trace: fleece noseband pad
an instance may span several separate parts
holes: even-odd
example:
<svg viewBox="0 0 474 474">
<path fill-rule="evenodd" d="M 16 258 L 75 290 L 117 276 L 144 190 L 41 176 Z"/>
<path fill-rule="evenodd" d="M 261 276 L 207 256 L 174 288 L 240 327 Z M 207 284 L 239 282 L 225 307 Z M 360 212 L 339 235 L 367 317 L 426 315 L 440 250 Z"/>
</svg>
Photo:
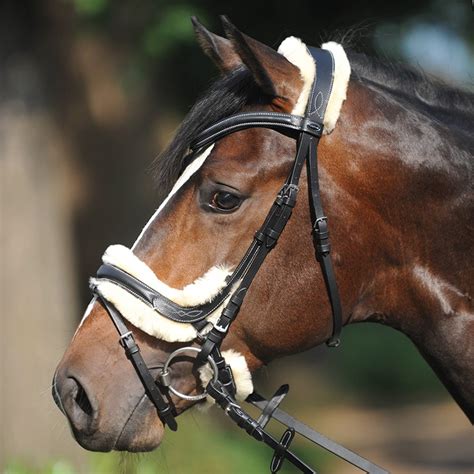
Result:
<svg viewBox="0 0 474 474">
<path fill-rule="evenodd" d="M 108 247 L 102 258 L 104 264 L 111 265 L 133 276 L 178 305 L 185 307 L 197 306 L 211 301 L 226 285 L 228 276 L 232 273 L 230 269 L 222 266 L 216 266 L 211 268 L 202 276 L 181 289 L 172 288 L 157 278 L 153 271 L 129 249 L 121 245 L 113 245 Z M 179 322 L 173 321 L 159 313 L 156 309 L 122 287 L 117 283 L 106 279 L 92 278 L 91 282 L 97 293 L 114 305 L 121 314 L 131 323 L 149 335 L 168 342 L 184 342 L 196 339 L 197 331 L 193 325 Z M 216 323 L 222 309 L 222 304 L 206 318 L 208 322 Z"/>
</svg>

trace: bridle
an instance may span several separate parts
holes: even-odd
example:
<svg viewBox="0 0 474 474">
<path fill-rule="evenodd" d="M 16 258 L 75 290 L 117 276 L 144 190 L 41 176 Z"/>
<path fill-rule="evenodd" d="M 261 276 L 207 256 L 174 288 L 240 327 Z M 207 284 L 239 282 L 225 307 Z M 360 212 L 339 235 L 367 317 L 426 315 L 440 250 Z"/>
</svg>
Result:
<svg viewBox="0 0 474 474">
<path fill-rule="evenodd" d="M 334 70 L 334 60 L 330 51 L 316 48 L 308 48 L 317 66 L 317 73 L 312 85 L 305 116 L 271 112 L 252 112 L 236 114 L 219 121 L 201 132 L 191 145 L 191 150 L 197 154 L 226 135 L 245 129 L 258 127 L 269 128 L 297 140 L 297 152 L 290 172 L 261 226 L 241 261 L 227 280 L 225 288 L 208 303 L 192 307 L 180 306 L 127 272 L 111 264 L 104 264 L 98 269 L 97 280 L 107 280 L 119 286 L 141 300 L 172 321 L 193 325 L 197 331 L 196 346 L 183 347 L 171 353 L 164 365 L 157 382 L 145 363 L 132 333 L 125 324 L 121 314 L 114 305 L 101 295 L 95 284 L 90 287 L 106 310 L 120 335 L 120 342 L 133 365 L 149 397 L 156 407 L 160 418 L 174 432 L 177 428 L 175 417 L 176 411 L 170 394 L 189 400 L 197 400 L 210 396 L 221 406 L 232 420 L 250 435 L 274 449 L 270 470 L 277 473 L 285 458 L 306 474 L 316 472 L 288 449 L 296 432 L 363 470 L 372 473 L 384 473 L 383 469 L 332 441 L 293 418 L 278 407 L 290 388 L 286 385 L 281 386 L 269 401 L 254 392 L 245 400 L 263 411 L 257 421 L 243 410 L 235 400 L 236 388 L 231 368 L 221 354 L 221 344 L 238 314 L 248 289 L 270 251 L 274 248 L 290 217 L 296 202 L 300 177 L 306 163 L 313 239 L 316 258 L 320 265 L 332 310 L 332 333 L 326 344 L 337 348 L 342 327 L 342 309 L 331 258 L 327 219 L 322 208 L 319 185 L 317 158 L 317 146 L 323 130 L 323 120 L 331 93 Z M 209 363 L 213 376 L 201 395 L 183 395 L 171 385 L 170 364 L 176 358 L 189 351 L 196 352 L 196 366 Z M 279 442 L 266 431 L 265 427 L 272 417 L 287 427 Z M 224 307 L 217 322 L 212 325 L 206 318 L 222 305 Z"/>
</svg>

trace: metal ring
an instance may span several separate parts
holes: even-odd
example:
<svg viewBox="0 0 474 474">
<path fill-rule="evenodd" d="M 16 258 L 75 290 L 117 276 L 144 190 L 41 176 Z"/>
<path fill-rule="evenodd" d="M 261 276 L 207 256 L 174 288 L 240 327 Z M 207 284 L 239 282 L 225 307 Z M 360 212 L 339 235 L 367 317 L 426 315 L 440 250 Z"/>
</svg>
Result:
<svg viewBox="0 0 474 474">
<path fill-rule="evenodd" d="M 179 348 L 170 354 L 163 367 L 162 374 L 167 374 L 169 366 L 172 360 L 182 353 L 189 351 L 198 353 L 202 350 L 200 348 L 188 346 L 188 347 Z M 196 401 L 201 400 L 207 397 L 207 393 L 205 391 L 201 394 L 197 395 L 187 395 L 180 392 L 174 388 L 169 384 L 168 388 L 173 394 L 183 399 L 191 401 Z M 214 383 L 218 381 L 218 368 L 213 358 L 209 355 L 207 359 L 210 365 L 213 372 L 213 377 L 212 379 Z"/>
</svg>

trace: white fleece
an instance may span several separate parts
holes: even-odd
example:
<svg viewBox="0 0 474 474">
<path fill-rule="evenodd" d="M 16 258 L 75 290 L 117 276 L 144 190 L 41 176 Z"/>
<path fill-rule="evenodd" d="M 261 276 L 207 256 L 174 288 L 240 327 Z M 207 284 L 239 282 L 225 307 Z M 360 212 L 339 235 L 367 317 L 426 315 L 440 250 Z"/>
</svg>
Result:
<svg viewBox="0 0 474 474">
<path fill-rule="evenodd" d="M 173 288 L 158 279 L 154 272 L 129 249 L 121 245 L 113 245 L 108 247 L 102 258 L 103 262 L 117 267 L 132 275 L 180 306 L 188 307 L 203 304 L 212 300 L 226 285 L 226 278 L 232 273 L 231 269 L 221 266 L 213 267 L 193 282 L 180 289 Z M 151 336 L 170 342 L 181 341 L 189 341 L 195 338 L 197 333 L 192 325 L 173 321 L 160 314 L 153 308 L 118 285 L 109 281 L 93 278 L 91 282 L 102 296 L 113 304 L 128 321 Z M 215 322 L 220 314 L 221 306 L 208 317 L 209 322 Z"/>
<path fill-rule="evenodd" d="M 349 83 L 351 71 L 350 63 L 342 46 L 335 42 L 327 42 L 322 45 L 322 49 L 328 50 L 333 55 L 334 61 L 334 70 L 332 91 L 329 99 L 324 120 L 324 133 L 330 133 L 335 127 L 341 111 L 342 105 L 347 95 L 347 88 Z"/>
<path fill-rule="evenodd" d="M 227 363 L 231 367 L 236 387 L 236 398 L 239 402 L 245 400 L 253 391 L 253 386 L 252 377 L 244 356 L 238 352 L 231 349 L 222 352 L 222 354 Z M 199 373 L 202 385 L 206 387 L 213 375 L 212 370 L 209 364 L 206 364 L 199 369 Z M 213 399 L 209 395 L 206 399 L 206 404 L 198 406 L 205 409 L 215 403 Z"/>
<path fill-rule="evenodd" d="M 323 120 L 324 128 L 323 134 L 328 134 L 334 129 L 339 116 L 342 105 L 345 99 L 351 71 L 350 64 L 343 48 L 340 44 L 333 42 L 323 43 L 322 48 L 330 52 L 334 59 L 334 65 L 333 84 L 331 93 L 325 115 Z M 278 48 L 278 52 L 299 69 L 303 83 L 303 88 L 292 112 L 294 115 L 304 115 L 309 97 L 312 84 L 317 73 L 317 66 L 312 57 L 305 44 L 298 38 L 292 36 L 285 39 Z"/>
<path fill-rule="evenodd" d="M 303 81 L 303 87 L 299 97 L 292 111 L 292 114 L 299 115 L 304 115 L 309 97 L 309 96 L 316 72 L 316 66 L 312 57 L 305 44 L 298 38 L 290 36 L 281 43 L 278 49 L 278 53 L 282 54 L 285 58 L 299 69 L 301 77 Z"/>
</svg>

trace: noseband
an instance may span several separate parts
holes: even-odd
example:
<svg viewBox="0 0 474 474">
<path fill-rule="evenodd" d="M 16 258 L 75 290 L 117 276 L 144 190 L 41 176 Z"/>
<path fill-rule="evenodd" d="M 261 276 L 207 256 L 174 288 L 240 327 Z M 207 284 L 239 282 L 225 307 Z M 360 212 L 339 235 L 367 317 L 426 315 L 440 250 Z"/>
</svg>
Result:
<svg viewBox="0 0 474 474">
<path fill-rule="evenodd" d="M 249 287 L 268 254 L 275 246 L 291 215 L 296 202 L 302 169 L 306 163 L 314 248 L 316 258 L 320 265 L 332 311 L 332 333 L 326 345 L 337 348 L 342 325 L 342 313 L 339 293 L 331 260 L 327 218 L 323 212 L 320 195 L 317 160 L 317 146 L 323 130 L 323 120 L 332 89 L 334 58 L 328 50 L 308 48 L 317 66 L 317 73 L 313 82 L 306 111 L 304 116 L 270 112 L 240 113 L 221 120 L 201 132 L 190 146 L 196 155 L 218 140 L 234 132 L 255 127 L 269 128 L 297 140 L 297 153 L 290 172 L 261 226 L 241 261 L 229 277 L 224 288 L 208 303 L 192 307 L 180 306 L 130 274 L 110 264 L 104 264 L 98 269 L 97 280 L 107 280 L 121 287 L 172 321 L 192 324 L 198 335 L 195 341 L 198 347 L 184 347 L 170 354 L 161 371 L 158 382 L 152 376 L 141 355 L 132 333 L 127 327 L 120 312 L 93 285 L 92 290 L 106 310 L 120 335 L 120 342 L 133 365 L 148 395 L 156 407 L 161 420 L 173 431 L 177 429 L 176 410 L 169 394 L 189 400 L 198 400 L 210 395 L 234 422 L 257 440 L 265 443 L 275 451 L 270 468 L 272 472 L 278 472 L 285 458 L 306 474 L 316 472 L 288 449 L 296 432 L 366 472 L 385 473 L 383 469 L 332 441 L 286 414 L 278 407 L 288 391 L 288 385 L 282 386 L 269 401 L 254 392 L 246 400 L 263 411 L 257 421 L 246 413 L 235 400 L 236 388 L 231 369 L 221 354 L 220 347 L 239 311 Z M 188 351 L 196 352 L 196 366 L 209 363 L 213 374 L 203 394 L 191 396 L 180 393 L 171 384 L 169 367 L 174 358 Z M 264 429 L 271 417 L 288 427 L 279 442 Z M 214 325 L 205 319 L 221 306 L 225 307 Z"/>
</svg>

